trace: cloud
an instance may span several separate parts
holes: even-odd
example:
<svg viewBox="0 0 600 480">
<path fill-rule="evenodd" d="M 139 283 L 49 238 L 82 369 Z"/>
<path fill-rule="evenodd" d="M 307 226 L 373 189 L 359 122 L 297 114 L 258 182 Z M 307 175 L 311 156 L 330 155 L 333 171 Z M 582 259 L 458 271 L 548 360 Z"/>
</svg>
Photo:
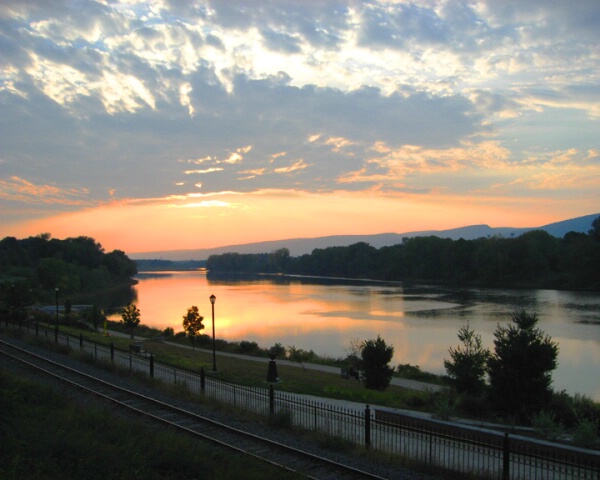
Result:
<svg viewBox="0 0 600 480">
<path fill-rule="evenodd" d="M 489 141 L 477 144 L 466 143 L 460 147 L 440 150 L 423 148 L 415 145 L 406 145 L 399 148 L 393 148 L 382 142 L 376 143 L 371 149 L 373 153 L 359 170 L 342 175 L 339 179 L 340 184 L 350 184 L 358 182 L 378 185 L 379 188 L 393 188 L 401 181 L 406 181 L 407 177 L 417 175 L 442 174 L 446 175 L 463 171 L 481 169 L 488 169 L 493 170 L 506 168 L 510 153 L 507 149 L 503 148 L 496 142 Z"/>
<path fill-rule="evenodd" d="M 128 199 L 165 199 L 171 196 L 228 192 L 247 195 L 266 190 L 384 194 L 414 192 L 434 194 L 487 191 L 539 195 L 544 191 L 577 191 L 578 180 L 588 201 L 595 201 L 591 186 L 595 184 L 598 143 L 600 92 L 599 2 L 583 0 L 575 6 L 558 0 L 447 2 L 282 0 L 275 3 L 249 0 L 186 2 L 181 0 L 98 2 L 92 0 L 51 2 L 6 0 L 0 3 L 0 134 L 4 202 L 22 206 L 22 217 L 34 216 L 32 199 L 46 191 L 43 208 L 74 208 Z"/>
<path fill-rule="evenodd" d="M 0 179 L 0 199 L 6 201 L 37 205 L 41 204 L 50 205 L 75 206 L 89 206 L 95 203 L 88 198 L 89 192 L 87 189 L 69 188 L 67 189 L 48 184 L 41 185 L 37 185 L 18 177 L 14 176 L 6 180 Z"/>
</svg>

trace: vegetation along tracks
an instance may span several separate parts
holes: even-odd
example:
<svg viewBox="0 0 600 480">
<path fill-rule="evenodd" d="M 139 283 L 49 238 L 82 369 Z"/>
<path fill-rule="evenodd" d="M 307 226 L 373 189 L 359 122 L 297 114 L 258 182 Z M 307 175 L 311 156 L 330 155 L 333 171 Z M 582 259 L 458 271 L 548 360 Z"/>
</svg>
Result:
<svg viewBox="0 0 600 480">
<path fill-rule="evenodd" d="M 0 353 L 12 363 L 21 365 L 58 380 L 72 388 L 76 388 L 153 421 L 220 446 L 255 458 L 287 470 L 316 479 L 377 479 L 381 477 L 281 443 L 246 432 L 143 394 L 133 391 L 87 373 L 82 372 L 6 342 L 0 339 Z"/>
</svg>

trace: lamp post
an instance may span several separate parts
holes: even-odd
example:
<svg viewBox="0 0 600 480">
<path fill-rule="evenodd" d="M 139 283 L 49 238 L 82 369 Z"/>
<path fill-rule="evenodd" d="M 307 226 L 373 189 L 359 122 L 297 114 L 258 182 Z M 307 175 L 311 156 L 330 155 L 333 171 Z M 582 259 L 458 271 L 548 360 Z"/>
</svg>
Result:
<svg viewBox="0 0 600 480">
<path fill-rule="evenodd" d="M 59 342 L 58 341 L 58 329 L 59 331 L 58 322 L 58 313 L 59 309 L 58 302 L 58 298 L 59 288 L 57 287 L 55 288 L 56 300 L 56 310 L 55 329 L 55 343 Z"/>
<path fill-rule="evenodd" d="M 213 367 L 212 371 L 215 372 L 217 371 L 216 362 L 215 341 L 215 326 L 214 305 L 216 300 L 216 296 L 214 294 L 209 297 L 212 309 L 212 338 L 213 360 Z"/>
</svg>

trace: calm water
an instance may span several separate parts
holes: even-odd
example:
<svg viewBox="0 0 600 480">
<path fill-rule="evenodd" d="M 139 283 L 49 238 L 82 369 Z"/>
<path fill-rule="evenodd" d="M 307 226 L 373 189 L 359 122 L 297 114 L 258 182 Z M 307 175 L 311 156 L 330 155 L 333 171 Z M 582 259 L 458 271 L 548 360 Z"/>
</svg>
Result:
<svg viewBox="0 0 600 480">
<path fill-rule="evenodd" d="M 140 309 L 142 323 L 162 329 L 170 326 L 177 332 L 182 330 L 182 317 L 190 306 L 196 305 L 204 317 L 205 333 L 211 333 L 211 306 L 209 300 L 211 294 L 216 295 L 215 312 L 216 337 L 230 341 L 249 340 L 267 348 L 277 343 L 313 351 L 320 355 L 345 356 L 352 339 L 371 339 L 379 335 L 396 350 L 392 364 L 407 363 L 420 366 L 425 371 L 444 373 L 443 360 L 449 358 L 448 348 L 458 346 L 457 331 L 468 323 L 481 337 L 486 347 L 493 349 L 493 334 L 498 324 L 508 324 L 511 312 L 522 309 L 537 313 L 540 320 L 537 326 L 559 343 L 559 365 L 553 376 L 555 389 L 585 394 L 600 402 L 600 294 L 543 290 L 526 290 L 456 289 L 427 286 L 409 286 L 401 284 L 270 276 L 214 278 L 200 272 L 170 272 L 138 275 L 139 284 L 134 287 L 135 302 Z"/>
</svg>

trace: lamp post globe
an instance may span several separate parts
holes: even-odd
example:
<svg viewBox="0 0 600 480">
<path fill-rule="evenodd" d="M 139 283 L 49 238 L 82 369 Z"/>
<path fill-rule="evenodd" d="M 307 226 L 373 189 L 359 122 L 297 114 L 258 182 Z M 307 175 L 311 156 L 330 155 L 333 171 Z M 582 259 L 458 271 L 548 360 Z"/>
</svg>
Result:
<svg viewBox="0 0 600 480">
<path fill-rule="evenodd" d="M 215 339 L 215 324 L 214 305 L 216 300 L 216 296 L 214 294 L 209 297 L 211 305 L 212 311 L 212 339 L 213 361 L 213 367 L 212 371 L 215 372 L 217 371 L 216 362 Z"/>
</svg>

